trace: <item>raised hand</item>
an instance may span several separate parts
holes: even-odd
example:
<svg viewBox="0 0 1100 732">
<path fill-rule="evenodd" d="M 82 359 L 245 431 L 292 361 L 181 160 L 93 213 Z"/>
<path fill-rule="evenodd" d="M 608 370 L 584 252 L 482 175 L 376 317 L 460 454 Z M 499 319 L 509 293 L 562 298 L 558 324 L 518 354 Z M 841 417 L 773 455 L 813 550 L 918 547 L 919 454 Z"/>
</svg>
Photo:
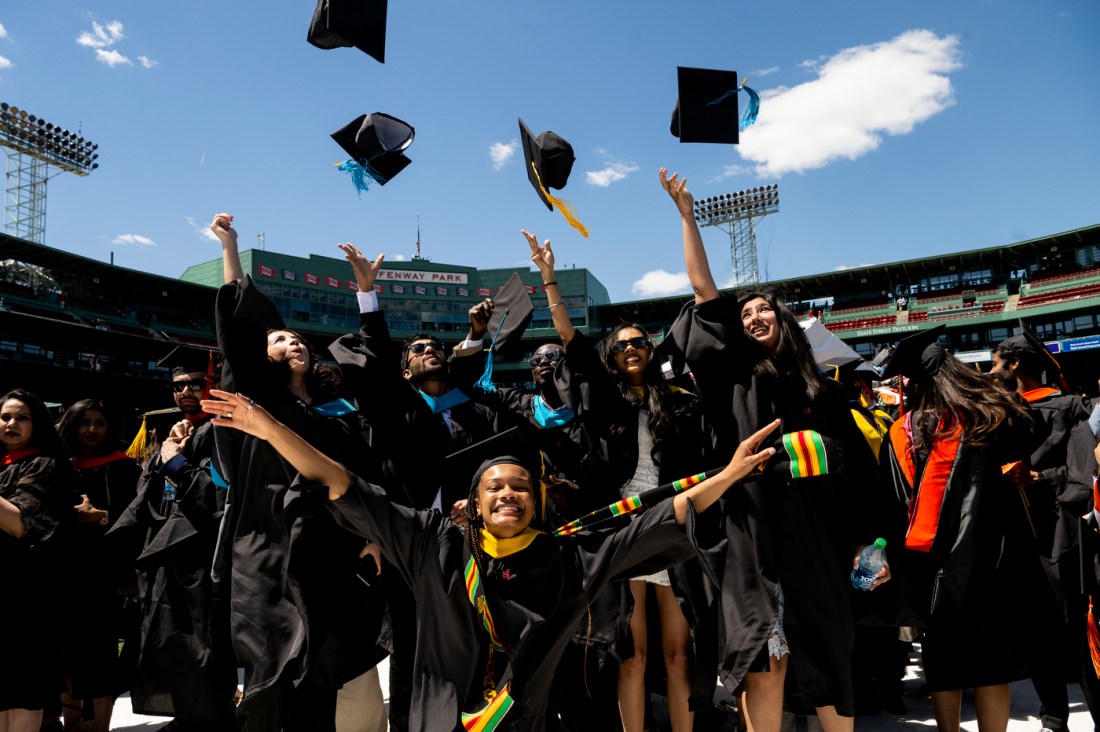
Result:
<svg viewBox="0 0 1100 732">
<path fill-rule="evenodd" d="M 727 470 L 731 471 L 730 476 L 735 482 L 747 476 L 759 466 L 763 465 L 776 452 L 775 448 L 769 447 L 758 452 L 761 441 L 780 424 L 780 420 L 777 419 L 762 428 L 740 443 L 729 464 Z"/>
<path fill-rule="evenodd" d="M 686 187 L 686 177 L 678 180 L 678 173 L 674 172 L 670 179 L 667 175 L 667 168 L 661 168 L 659 172 L 660 183 L 676 204 L 682 216 L 694 220 L 694 200 L 692 195 Z"/>
<path fill-rule="evenodd" d="M 364 292 L 371 291 L 384 259 L 384 254 L 379 254 L 376 260 L 372 262 L 356 247 L 350 243 L 336 245 L 345 253 L 345 257 L 351 264 L 356 277 L 359 291 Z"/>
<path fill-rule="evenodd" d="M 470 328 L 467 340 L 476 341 L 483 338 L 487 330 L 488 324 L 493 312 L 494 305 L 491 299 L 487 298 L 472 307 L 468 312 L 468 316 Z"/>
<path fill-rule="evenodd" d="M 205 399 L 200 402 L 204 411 L 214 416 L 213 425 L 220 427 L 231 427 L 267 441 L 278 423 L 266 410 L 251 399 L 241 394 L 212 389 L 209 394 L 216 399 Z"/>
<path fill-rule="evenodd" d="M 554 271 L 555 259 L 551 247 L 549 239 L 545 240 L 544 245 L 540 247 L 536 236 L 524 230 L 520 230 L 528 241 L 531 251 L 531 260 L 544 275 L 549 275 L 552 280 Z"/>
<path fill-rule="evenodd" d="M 210 226 L 211 231 L 216 235 L 223 245 L 231 245 L 235 246 L 237 242 L 237 233 L 232 224 L 234 217 L 227 213 L 220 213 L 215 215 Z"/>
</svg>

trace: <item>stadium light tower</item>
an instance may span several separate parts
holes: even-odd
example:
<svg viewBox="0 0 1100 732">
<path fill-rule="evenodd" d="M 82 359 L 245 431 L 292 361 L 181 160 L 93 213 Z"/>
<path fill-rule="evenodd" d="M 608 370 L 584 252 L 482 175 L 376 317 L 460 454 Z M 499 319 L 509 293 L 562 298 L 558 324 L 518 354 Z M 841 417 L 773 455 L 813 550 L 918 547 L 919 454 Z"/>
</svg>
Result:
<svg viewBox="0 0 1100 732">
<path fill-rule="evenodd" d="M 50 167 L 84 177 L 97 168 L 98 146 L 80 135 L 55 125 L 6 103 L 0 103 L 0 147 L 4 147 L 7 157 L 5 184 L 5 232 L 39 244 L 44 243 L 45 231 L 46 185 L 50 177 Z"/>
<path fill-rule="evenodd" d="M 773 184 L 745 190 L 735 193 L 709 197 L 694 202 L 694 217 L 700 226 L 716 226 L 729 233 L 734 287 L 759 283 L 759 274 L 756 241 L 756 226 L 760 218 L 779 211 L 778 185 Z"/>
</svg>

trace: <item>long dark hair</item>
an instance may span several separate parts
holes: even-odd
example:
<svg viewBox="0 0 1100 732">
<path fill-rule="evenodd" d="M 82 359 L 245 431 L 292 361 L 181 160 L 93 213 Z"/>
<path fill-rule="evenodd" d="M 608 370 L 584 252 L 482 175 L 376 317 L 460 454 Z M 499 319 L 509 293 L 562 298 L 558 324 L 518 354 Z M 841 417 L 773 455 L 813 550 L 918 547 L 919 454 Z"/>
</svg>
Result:
<svg viewBox="0 0 1100 732">
<path fill-rule="evenodd" d="M 662 373 L 660 359 L 655 356 L 652 346 L 650 348 L 650 357 L 645 368 L 641 399 L 616 367 L 612 347 L 623 330 L 634 329 L 648 336 L 646 329 L 637 323 L 620 324 L 597 345 L 605 366 L 615 381 L 626 400 L 647 410 L 649 414 L 649 428 L 654 441 L 655 451 L 658 443 L 674 429 L 675 422 L 672 401 L 672 391 Z M 620 424 L 612 427 L 613 434 L 621 434 L 634 425 Z"/>
<path fill-rule="evenodd" d="M 1032 421 L 1027 409 L 1016 395 L 995 384 L 985 375 L 965 365 L 949 354 L 945 355 L 936 375 L 911 382 L 908 397 L 911 401 L 910 409 L 919 410 L 934 417 L 938 415 L 941 426 L 937 426 L 937 420 L 923 420 L 919 430 L 927 445 L 936 438 L 950 433 L 960 422 L 962 427 L 961 439 L 964 444 L 974 447 L 984 447 L 991 444 L 995 434 L 1002 426 Z"/>
<path fill-rule="evenodd" d="M 784 375 L 794 376 L 797 382 L 803 384 L 805 400 L 812 403 L 826 391 L 827 383 L 817 367 L 810 344 L 796 317 L 784 303 L 781 290 L 770 287 L 755 287 L 737 294 L 738 317 L 747 303 L 758 298 L 766 300 L 776 314 L 779 331 L 779 342 L 775 353 L 761 359 L 756 365 L 756 376 L 771 380 L 778 379 Z"/>
<path fill-rule="evenodd" d="M 339 397 L 342 381 L 338 370 L 320 363 L 317 355 L 317 351 L 301 333 L 289 328 L 274 328 L 268 330 L 267 334 L 278 332 L 289 333 L 296 337 L 305 349 L 309 358 L 309 368 L 305 375 L 305 387 L 314 403 L 319 405 L 327 403 Z M 284 360 L 279 362 L 271 361 L 273 367 L 277 370 L 281 377 L 285 376 L 285 381 L 289 384 L 291 373 L 289 362 Z"/>
<path fill-rule="evenodd" d="M 47 407 L 38 396 L 24 389 L 13 389 L 0 398 L 0 408 L 10 400 L 18 400 L 24 403 L 30 411 L 32 427 L 31 445 L 41 451 L 42 455 L 53 459 L 48 461 L 42 461 L 38 468 L 20 478 L 17 484 L 24 485 L 40 482 L 50 478 L 54 473 L 64 470 L 68 464 L 64 445 L 54 426 Z M 0 445 L 0 455 L 8 453 L 6 447 Z"/>
<path fill-rule="evenodd" d="M 114 421 L 110 418 L 107 407 L 102 401 L 94 399 L 85 399 L 72 404 L 57 423 L 56 429 L 69 453 L 73 455 L 79 455 L 82 449 L 77 436 L 84 417 L 87 411 L 100 411 L 107 420 L 108 428 L 107 437 L 99 450 L 102 455 L 111 452 L 115 443 L 113 425 Z"/>
</svg>

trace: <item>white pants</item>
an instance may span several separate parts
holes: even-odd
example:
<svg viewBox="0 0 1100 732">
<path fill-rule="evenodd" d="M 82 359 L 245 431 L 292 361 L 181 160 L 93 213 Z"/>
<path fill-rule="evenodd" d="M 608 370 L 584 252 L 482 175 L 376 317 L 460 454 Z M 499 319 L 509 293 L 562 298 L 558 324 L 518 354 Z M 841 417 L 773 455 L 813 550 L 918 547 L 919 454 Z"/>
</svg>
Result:
<svg viewBox="0 0 1100 732">
<path fill-rule="evenodd" d="M 388 728 L 386 711 L 377 667 L 375 667 L 347 683 L 337 692 L 335 723 L 337 732 L 386 732 Z"/>
</svg>

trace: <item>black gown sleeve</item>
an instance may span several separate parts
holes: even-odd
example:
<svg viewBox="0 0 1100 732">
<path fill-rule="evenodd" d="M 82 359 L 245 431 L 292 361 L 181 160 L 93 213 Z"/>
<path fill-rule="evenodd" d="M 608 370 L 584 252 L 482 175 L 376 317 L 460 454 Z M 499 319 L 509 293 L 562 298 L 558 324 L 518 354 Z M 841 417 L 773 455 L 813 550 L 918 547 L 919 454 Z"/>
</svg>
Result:
<svg viewBox="0 0 1100 732">
<path fill-rule="evenodd" d="M 361 327 L 358 332 L 346 334 L 329 345 L 329 352 L 339 366 L 346 386 L 359 402 L 360 412 L 375 426 L 381 425 L 406 411 L 410 400 L 415 394 L 401 375 L 399 347 L 392 340 L 382 310 L 360 314 Z"/>
<path fill-rule="evenodd" d="M 255 288 L 249 275 L 240 280 L 224 285 L 217 294 L 215 316 L 218 345 L 224 357 L 221 379 L 222 390 L 243 393 L 263 403 L 276 386 L 285 386 L 285 378 L 281 385 L 267 357 L 267 332 L 271 329 L 281 329 L 286 326 L 273 303 Z"/>
</svg>

